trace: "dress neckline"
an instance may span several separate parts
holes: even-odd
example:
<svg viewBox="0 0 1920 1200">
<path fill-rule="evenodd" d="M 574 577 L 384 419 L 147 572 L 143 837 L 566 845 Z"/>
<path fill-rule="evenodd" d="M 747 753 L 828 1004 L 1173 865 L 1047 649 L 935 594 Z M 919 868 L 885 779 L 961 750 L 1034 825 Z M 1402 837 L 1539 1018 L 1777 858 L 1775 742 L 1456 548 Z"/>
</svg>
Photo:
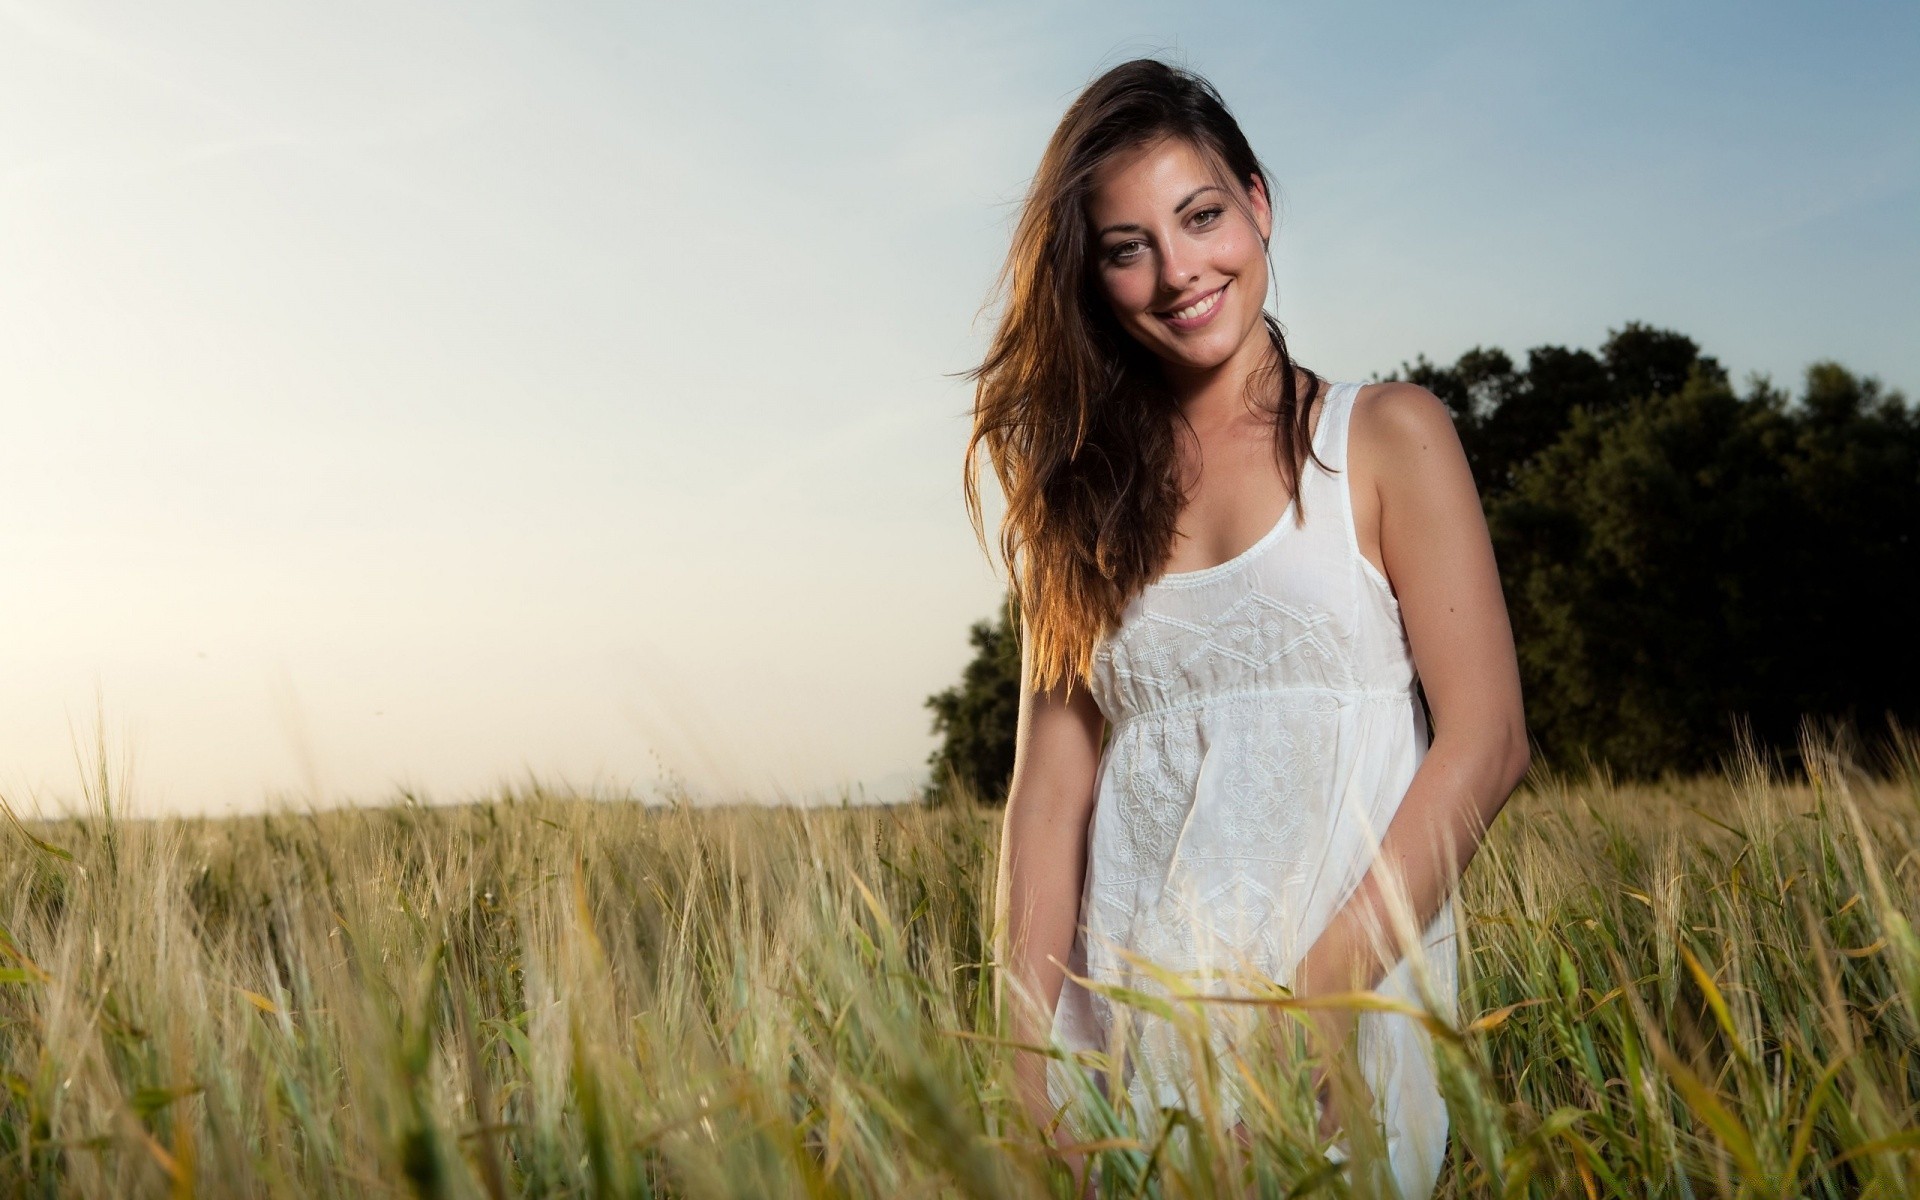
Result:
<svg viewBox="0 0 1920 1200">
<path fill-rule="evenodd" d="M 1279 517 L 1266 533 L 1245 549 L 1227 560 L 1209 567 L 1180 572 L 1164 572 L 1156 579 L 1144 586 L 1146 590 L 1168 587 L 1176 588 L 1205 583 L 1229 574 L 1278 540 L 1292 523 L 1306 475 L 1306 469 L 1311 466 L 1311 457 L 1303 464 L 1292 495 Z M 1318 456 L 1331 417 L 1336 392 L 1350 385 L 1345 382 L 1329 381 L 1323 402 L 1321 416 L 1310 440 L 1313 455 Z"/>
</svg>

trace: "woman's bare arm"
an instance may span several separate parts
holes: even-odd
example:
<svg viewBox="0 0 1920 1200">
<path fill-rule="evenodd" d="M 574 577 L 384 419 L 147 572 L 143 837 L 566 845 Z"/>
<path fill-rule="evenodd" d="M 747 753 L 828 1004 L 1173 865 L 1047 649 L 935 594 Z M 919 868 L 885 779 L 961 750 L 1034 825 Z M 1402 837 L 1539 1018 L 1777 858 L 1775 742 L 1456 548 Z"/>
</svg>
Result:
<svg viewBox="0 0 1920 1200">
<path fill-rule="evenodd" d="M 1442 905 L 1530 762 L 1512 634 L 1482 508 L 1460 441 L 1445 406 L 1423 387 L 1398 383 L 1377 386 L 1355 403 L 1348 462 L 1359 494 L 1354 504 L 1364 546 L 1376 528 L 1378 553 L 1397 597 L 1417 671 L 1431 708 L 1435 737 L 1383 837 L 1375 864 L 1305 957 L 1294 982 L 1300 995 L 1375 987 L 1406 953 Z M 1402 888 L 1413 918 L 1410 931 L 1393 919 L 1388 892 Z M 1382 930 L 1387 944 L 1376 949 L 1370 928 Z"/>
<path fill-rule="evenodd" d="M 1031 664 L 1023 658 L 1014 770 L 1007 801 L 996 891 L 996 947 L 1004 1002 L 1010 1006 L 1013 1039 L 1027 1044 L 1046 1045 L 1076 926 L 1086 863 L 1086 834 L 1094 803 L 1103 718 L 1082 681 L 1077 681 L 1068 700 L 1062 687 L 1039 693 L 1030 686 Z M 1046 1058 L 1022 1052 L 1015 1069 L 1023 1103 L 1041 1126 L 1052 1116 L 1046 1088 Z"/>
</svg>

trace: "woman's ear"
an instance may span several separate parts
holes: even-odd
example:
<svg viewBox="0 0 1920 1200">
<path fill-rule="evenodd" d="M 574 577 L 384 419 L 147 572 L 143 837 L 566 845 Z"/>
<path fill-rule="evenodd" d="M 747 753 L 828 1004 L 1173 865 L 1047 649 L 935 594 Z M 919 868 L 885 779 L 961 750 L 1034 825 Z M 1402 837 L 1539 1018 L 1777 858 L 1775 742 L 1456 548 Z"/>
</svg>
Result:
<svg viewBox="0 0 1920 1200">
<path fill-rule="evenodd" d="M 1263 244 L 1270 243 L 1272 228 L 1272 212 L 1266 190 L 1259 176 L 1255 174 L 1248 177 L 1248 191 L 1256 222 Z"/>
</svg>

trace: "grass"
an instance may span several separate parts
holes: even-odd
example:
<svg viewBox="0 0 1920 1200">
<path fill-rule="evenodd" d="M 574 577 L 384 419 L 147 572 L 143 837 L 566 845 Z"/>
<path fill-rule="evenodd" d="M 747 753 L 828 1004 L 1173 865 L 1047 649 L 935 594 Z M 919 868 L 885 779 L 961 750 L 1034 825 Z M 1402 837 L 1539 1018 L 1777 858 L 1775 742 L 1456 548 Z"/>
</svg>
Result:
<svg viewBox="0 0 1920 1200">
<path fill-rule="evenodd" d="M 986 959 L 998 814 L 985 808 L 716 809 L 595 802 L 526 791 L 459 808 L 398 807 L 217 819 L 119 820 L 103 779 L 82 817 L 0 821 L 0 1196 L 1020 1197 L 1071 1194 L 1016 1104 Z M 1649 787 L 1538 778 L 1512 800 L 1463 885 L 1460 1025 L 1433 1031 L 1453 1131 L 1441 1196 L 1910 1196 L 1920 1192 L 1920 948 L 1915 932 L 1920 770 L 1911 751 L 1888 779 L 1863 776 L 1831 745 L 1808 745 L 1809 777 L 1789 784 L 1750 760 L 1727 775 Z M 1286 1079 L 1266 1078 L 1275 1103 L 1251 1155 L 1202 1121 L 1137 1129 L 1111 1108 L 1100 1160 L 1116 1196 L 1358 1195 L 1316 1155 Z"/>
</svg>

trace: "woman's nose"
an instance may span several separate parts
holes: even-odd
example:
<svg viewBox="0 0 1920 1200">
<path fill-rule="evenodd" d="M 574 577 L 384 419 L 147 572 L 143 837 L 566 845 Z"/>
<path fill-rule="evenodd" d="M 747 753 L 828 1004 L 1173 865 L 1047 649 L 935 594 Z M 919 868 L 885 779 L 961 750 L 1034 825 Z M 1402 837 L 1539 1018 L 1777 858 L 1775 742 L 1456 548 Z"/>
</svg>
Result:
<svg viewBox="0 0 1920 1200">
<path fill-rule="evenodd" d="M 1161 258 L 1159 286 L 1169 299 L 1175 298 L 1183 294 L 1198 276 L 1198 265 L 1192 248 L 1184 244 L 1182 239 L 1176 237 L 1165 241 L 1165 250 Z"/>
</svg>

